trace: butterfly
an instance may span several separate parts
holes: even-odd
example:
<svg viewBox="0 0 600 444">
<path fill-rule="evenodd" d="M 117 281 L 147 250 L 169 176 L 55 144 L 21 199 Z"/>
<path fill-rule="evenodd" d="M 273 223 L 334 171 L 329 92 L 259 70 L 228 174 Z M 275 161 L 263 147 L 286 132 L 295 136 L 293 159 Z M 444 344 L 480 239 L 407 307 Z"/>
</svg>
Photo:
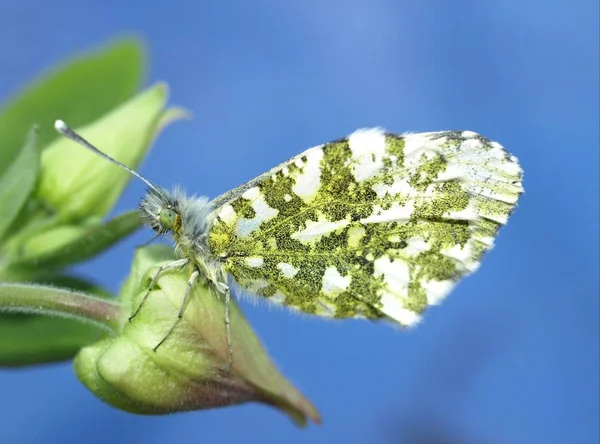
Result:
<svg viewBox="0 0 600 444">
<path fill-rule="evenodd" d="M 230 350 L 228 306 L 232 287 L 306 313 L 333 318 L 386 319 L 408 328 L 417 324 L 428 307 L 440 303 L 460 280 L 477 269 L 485 252 L 491 249 L 499 228 L 506 223 L 523 191 L 522 181 L 523 173 L 517 159 L 499 144 L 471 131 L 450 131 L 396 134 L 378 128 L 358 130 L 347 137 L 311 148 L 244 184 L 214 199 L 190 196 L 180 189 L 169 191 L 155 185 L 134 171 L 103 153 L 72 130 L 62 120 L 55 123 L 58 131 L 125 169 L 146 183 L 148 189 L 140 204 L 142 222 L 160 235 L 171 233 L 178 260 L 157 269 L 146 294 L 132 316 L 138 313 L 161 273 L 188 267 L 191 272 L 177 322 L 156 348 L 167 338 L 183 314 L 188 296 L 197 281 L 208 282 L 225 297 L 225 321 Z"/>
</svg>

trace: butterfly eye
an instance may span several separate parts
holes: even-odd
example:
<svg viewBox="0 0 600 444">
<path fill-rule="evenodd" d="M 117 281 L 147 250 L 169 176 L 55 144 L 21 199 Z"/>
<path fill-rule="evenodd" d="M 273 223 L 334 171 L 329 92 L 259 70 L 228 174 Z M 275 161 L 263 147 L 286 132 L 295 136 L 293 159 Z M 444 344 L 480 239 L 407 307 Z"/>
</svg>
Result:
<svg viewBox="0 0 600 444">
<path fill-rule="evenodd" d="M 168 229 L 173 229 L 176 222 L 177 217 L 177 213 L 174 210 L 170 209 L 162 209 L 159 214 L 159 220 L 162 226 L 163 226 Z"/>
</svg>

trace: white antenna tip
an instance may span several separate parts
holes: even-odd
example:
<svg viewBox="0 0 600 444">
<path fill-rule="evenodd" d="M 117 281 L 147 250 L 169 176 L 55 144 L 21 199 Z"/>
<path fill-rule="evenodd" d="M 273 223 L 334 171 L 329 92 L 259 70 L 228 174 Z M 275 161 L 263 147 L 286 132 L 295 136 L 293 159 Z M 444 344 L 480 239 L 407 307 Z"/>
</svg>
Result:
<svg viewBox="0 0 600 444">
<path fill-rule="evenodd" d="M 60 120 L 56 120 L 54 124 L 55 128 L 57 131 L 61 132 L 65 131 L 68 127 L 64 121 Z"/>
</svg>

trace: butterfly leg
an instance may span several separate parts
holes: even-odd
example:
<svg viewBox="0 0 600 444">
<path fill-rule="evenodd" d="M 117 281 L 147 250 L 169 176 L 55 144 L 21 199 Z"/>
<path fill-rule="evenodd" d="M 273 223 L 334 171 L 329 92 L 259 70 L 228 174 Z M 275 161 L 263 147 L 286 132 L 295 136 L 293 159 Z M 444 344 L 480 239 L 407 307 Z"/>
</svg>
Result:
<svg viewBox="0 0 600 444">
<path fill-rule="evenodd" d="M 233 358 L 232 343 L 231 339 L 230 328 L 229 310 L 230 306 L 230 300 L 231 296 L 229 287 L 228 287 L 225 294 L 225 316 L 226 336 L 228 348 L 228 359 L 227 370 L 231 369 Z"/>
<path fill-rule="evenodd" d="M 194 270 L 189 279 L 186 288 L 185 292 L 178 314 L 177 318 L 167 333 L 163 338 L 153 349 L 155 352 L 165 341 L 169 337 L 183 317 L 184 312 L 187 301 L 194 286 L 197 282 L 201 273 L 197 270 Z"/>
<path fill-rule="evenodd" d="M 225 294 L 225 317 L 226 337 L 228 349 L 228 360 L 226 370 L 227 372 L 231 368 L 233 359 L 233 355 L 231 335 L 230 328 L 230 304 L 231 296 L 230 289 L 228 285 L 222 282 L 213 281 L 218 293 Z"/>
<path fill-rule="evenodd" d="M 142 299 L 140 303 L 134 312 L 127 320 L 132 321 L 134 317 L 138 314 L 143 305 L 157 281 L 160 275 L 165 271 L 181 268 L 189 263 L 189 259 L 181 259 L 159 267 L 156 272 L 153 276 L 150 284 L 147 291 Z"/>
</svg>

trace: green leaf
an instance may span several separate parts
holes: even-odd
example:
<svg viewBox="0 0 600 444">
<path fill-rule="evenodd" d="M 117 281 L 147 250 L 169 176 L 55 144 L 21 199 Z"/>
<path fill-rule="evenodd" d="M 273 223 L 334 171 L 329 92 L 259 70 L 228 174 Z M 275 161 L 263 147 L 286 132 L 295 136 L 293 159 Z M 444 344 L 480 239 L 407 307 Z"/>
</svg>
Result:
<svg viewBox="0 0 600 444">
<path fill-rule="evenodd" d="M 77 128 L 97 119 L 130 97 L 137 89 L 141 81 L 145 64 L 143 50 L 138 40 L 128 38 L 114 41 L 107 45 L 60 66 L 52 72 L 41 77 L 12 98 L 0 114 L 0 175 L 18 154 L 24 136 L 32 124 L 40 125 L 39 145 L 45 146 L 57 137 L 53 124 L 56 119 L 64 119 Z"/>
<path fill-rule="evenodd" d="M 63 361 L 73 358 L 81 348 L 108 336 L 107 332 L 89 324 L 83 324 L 72 319 L 58 318 L 52 318 L 44 316 L 20 314 L 0 314 L 0 366 L 13 367 Z M 86 280 L 70 276 L 55 276 L 44 280 L 43 283 L 80 290 L 89 293 L 106 298 L 110 296 L 105 290 Z"/>
<path fill-rule="evenodd" d="M 82 347 L 92 344 L 107 334 L 90 325 L 82 324 L 74 320 L 43 317 L 41 316 L 13 314 L 15 315 L 0 315 L 0 367 L 4 366 L 11 367 L 56 362 L 72 359 Z"/>
<path fill-rule="evenodd" d="M 86 230 L 85 226 L 74 226 L 73 230 L 82 229 L 83 233 L 72 239 L 65 244 L 52 249 L 44 254 L 19 260 L 9 264 L 4 273 L 6 277 L 13 273 L 19 277 L 34 275 L 44 272 L 54 271 L 91 258 L 118 242 L 141 227 L 141 222 L 137 211 L 133 210 L 122 214 L 101 225 L 91 225 Z M 44 248 L 48 247 L 49 242 L 60 242 L 58 232 L 52 230 L 33 237 L 25 248 L 31 252 L 35 250 L 37 244 Z M 57 230 L 64 230 L 65 227 L 58 227 Z"/>
<path fill-rule="evenodd" d="M 40 157 L 37 142 L 37 131 L 35 127 L 30 130 L 26 141 L 18 156 L 0 178 L 0 241 L 4 236 L 6 231 L 17 216 L 30 195 L 35 183 L 39 170 Z"/>
</svg>

